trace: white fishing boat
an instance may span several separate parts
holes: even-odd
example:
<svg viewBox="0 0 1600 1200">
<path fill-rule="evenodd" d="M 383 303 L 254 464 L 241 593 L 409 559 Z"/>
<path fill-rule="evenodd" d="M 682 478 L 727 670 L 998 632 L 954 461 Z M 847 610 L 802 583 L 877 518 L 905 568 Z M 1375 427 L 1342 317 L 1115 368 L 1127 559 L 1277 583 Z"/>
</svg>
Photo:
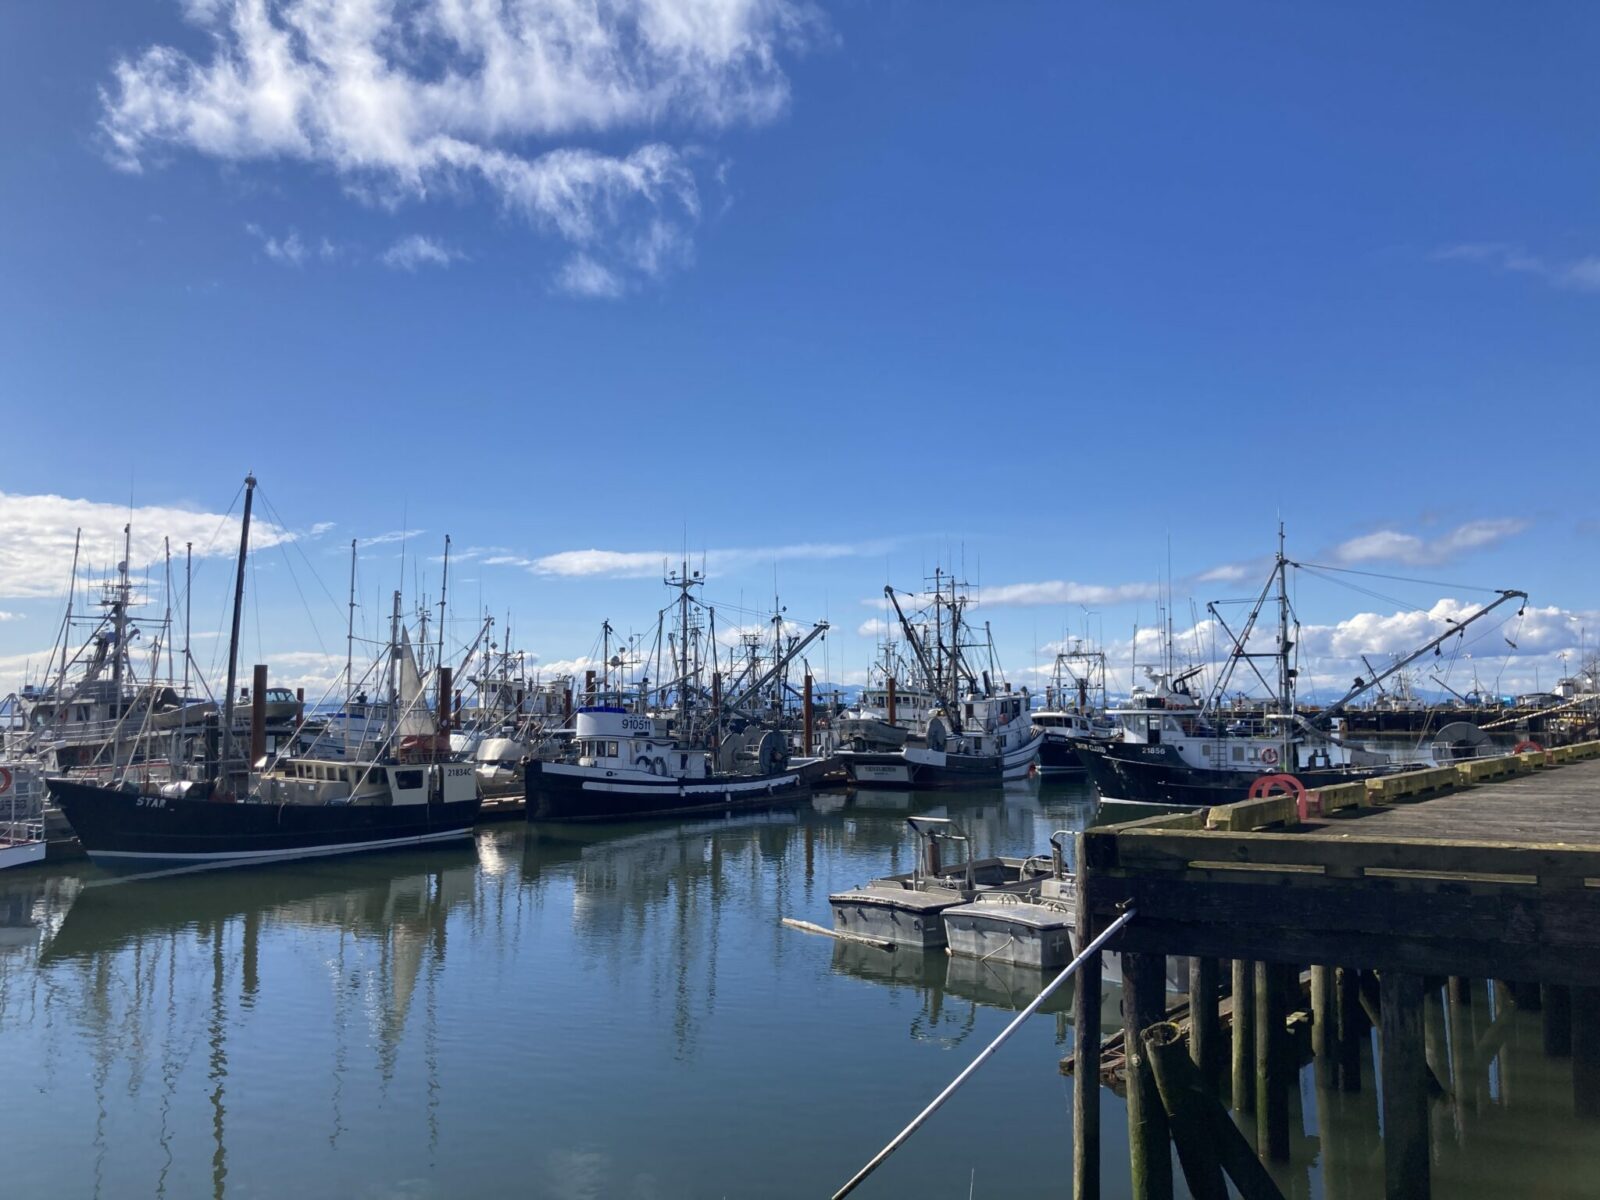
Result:
<svg viewBox="0 0 1600 1200">
<path fill-rule="evenodd" d="M 908 617 L 893 587 L 884 590 L 913 653 L 919 677 L 910 694 L 929 697 L 934 702 L 917 725 L 901 721 L 899 711 L 885 711 L 882 720 L 906 725 L 905 736 L 869 742 L 870 727 L 858 725 L 851 740 L 842 744 L 837 756 L 855 787 L 926 788 L 988 787 L 1027 776 L 1036 763 L 1044 735 L 1033 726 L 1030 695 L 1025 687 L 1015 692 L 999 678 L 991 637 L 980 643 L 972 640 L 963 615 L 969 602 L 952 580 L 946 596 L 942 571 L 935 574 L 930 614 L 920 623 Z M 977 655 L 987 649 L 987 666 Z"/>
<path fill-rule="evenodd" d="M 42 777 L 35 764 L 0 763 L 0 870 L 43 862 L 46 854 L 46 843 L 41 809 Z"/>
</svg>

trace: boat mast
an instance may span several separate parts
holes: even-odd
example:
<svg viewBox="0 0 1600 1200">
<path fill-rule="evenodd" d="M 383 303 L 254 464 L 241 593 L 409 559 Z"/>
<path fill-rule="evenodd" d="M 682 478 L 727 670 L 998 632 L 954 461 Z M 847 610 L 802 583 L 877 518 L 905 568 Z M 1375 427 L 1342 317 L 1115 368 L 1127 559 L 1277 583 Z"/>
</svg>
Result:
<svg viewBox="0 0 1600 1200">
<path fill-rule="evenodd" d="M 451 542 L 450 535 L 446 534 L 441 584 L 440 612 L 438 642 L 437 665 L 444 665 L 445 627 L 447 611 L 447 597 L 449 562 Z"/>
<path fill-rule="evenodd" d="M 389 656 L 388 736 L 392 738 L 397 731 L 400 717 L 399 708 L 399 664 L 398 657 L 400 638 L 401 614 L 401 592 L 397 589 L 393 594 L 391 625 L 391 640 Z"/>
<path fill-rule="evenodd" d="M 1279 703 L 1281 718 L 1279 732 L 1282 745 L 1280 760 L 1281 769 L 1292 773 L 1299 765 L 1294 757 L 1293 723 L 1295 710 L 1294 687 L 1295 672 L 1290 657 L 1293 646 L 1289 636 L 1289 604 L 1286 580 L 1287 562 L 1284 551 L 1284 526 L 1280 520 L 1277 560 L 1277 576 L 1279 623 L 1278 635 Z"/>
<path fill-rule="evenodd" d="M 354 614 L 357 606 L 356 593 L 357 540 L 352 537 L 349 592 L 347 615 L 347 644 L 346 689 L 344 706 L 345 718 L 348 726 L 353 690 L 353 630 Z"/>
<path fill-rule="evenodd" d="M 76 572 L 81 544 L 81 526 L 75 534 L 74 550 L 71 573 L 69 580 L 69 598 L 63 625 L 61 638 L 62 650 L 62 662 L 56 689 L 56 697 L 58 704 L 64 700 L 65 678 L 69 663 L 69 644 L 73 605 L 75 597 Z"/>
<path fill-rule="evenodd" d="M 128 572 L 131 549 L 131 523 L 124 526 L 124 554 L 119 565 L 119 585 L 113 612 L 114 634 L 116 646 L 112 664 L 113 674 L 112 702 L 114 719 L 112 769 L 114 778 L 120 757 L 122 726 L 125 714 L 122 689 L 124 676 L 125 644 L 127 621 L 126 611 L 129 594 Z"/>
<path fill-rule="evenodd" d="M 255 478 L 252 473 L 245 478 L 245 492 L 241 526 L 241 536 L 236 568 L 236 575 L 222 726 L 222 752 L 219 767 L 225 779 L 232 766 L 234 703 L 243 596 Z"/>
</svg>

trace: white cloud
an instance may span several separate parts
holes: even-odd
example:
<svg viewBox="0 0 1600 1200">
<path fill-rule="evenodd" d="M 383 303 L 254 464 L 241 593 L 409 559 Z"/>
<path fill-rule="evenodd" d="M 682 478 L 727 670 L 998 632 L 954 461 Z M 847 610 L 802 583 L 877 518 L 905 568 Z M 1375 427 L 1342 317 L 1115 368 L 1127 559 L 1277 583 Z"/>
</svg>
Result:
<svg viewBox="0 0 1600 1200">
<path fill-rule="evenodd" d="M 484 560 L 490 564 L 526 566 L 537 574 L 570 577 L 647 577 L 669 569 L 684 558 L 683 552 L 586 549 L 564 551 L 528 560 L 510 554 Z M 757 564 L 799 560 L 820 560 L 877 555 L 885 552 L 888 542 L 873 541 L 864 543 L 802 543 L 772 547 L 714 549 L 688 555 L 691 571 L 704 567 L 708 574 L 726 572 Z"/>
<path fill-rule="evenodd" d="M 419 536 L 428 531 L 421 529 L 414 530 L 391 531 L 369 537 L 358 539 L 361 546 L 368 547 L 405 541 Z"/>
<path fill-rule="evenodd" d="M 1468 243 L 1444 248 L 1434 253 L 1434 259 L 1475 262 L 1495 267 L 1508 272 L 1530 274 L 1543 279 L 1555 286 L 1582 291 L 1600 291 L 1600 256 L 1588 255 L 1576 258 L 1553 260 L 1529 253 L 1520 246 L 1507 243 Z"/>
<path fill-rule="evenodd" d="M 137 507 L 50 495 L 20 495 L 0 492 L 0 596 L 19 598 L 64 596 L 69 581 L 75 532 L 82 529 L 80 571 L 109 569 L 123 557 L 123 526 L 132 524 L 130 569 L 136 571 L 161 559 L 164 537 L 170 539 L 174 557 L 181 557 L 186 543 L 193 542 L 195 558 L 234 555 L 240 538 L 238 517 L 159 506 Z M 262 549 L 292 539 L 294 535 L 258 517 L 251 522 L 251 546 Z"/>
<path fill-rule="evenodd" d="M 857 630 L 857 635 L 863 638 L 877 639 L 882 637 L 890 631 L 891 627 L 886 620 L 879 618 L 871 618 L 861 624 Z"/>
<path fill-rule="evenodd" d="M 0 622 L 6 622 L 24 620 L 26 614 L 0 610 Z"/>
<path fill-rule="evenodd" d="M 1083 584 L 1067 581 L 1045 581 L 1004 585 L 982 589 L 979 598 L 984 606 L 1031 606 L 1069 604 L 1092 605 L 1109 605 L 1157 599 L 1161 593 L 1159 585 L 1151 583 L 1108 585 Z"/>
<path fill-rule="evenodd" d="M 597 262 L 587 254 L 579 253 L 574 255 L 565 263 L 556 277 L 555 285 L 558 290 L 574 295 L 593 298 L 615 298 L 622 295 L 625 289 L 621 279 L 614 272 Z"/>
<path fill-rule="evenodd" d="M 415 272 L 420 267 L 429 265 L 447 267 L 453 262 L 461 259 L 465 256 L 436 240 L 418 234 L 413 234 L 398 240 L 379 257 L 383 264 L 392 268 Z"/>
<path fill-rule="evenodd" d="M 1468 522 L 1436 538 L 1426 539 L 1417 535 L 1390 529 L 1381 530 L 1346 541 L 1335 548 L 1333 555 L 1336 561 L 1347 564 L 1366 562 L 1395 562 L 1411 566 L 1439 565 L 1470 551 L 1487 548 L 1527 529 L 1527 522 L 1512 517 Z"/>
<path fill-rule="evenodd" d="M 245 227 L 247 233 L 258 240 L 268 257 L 283 264 L 300 267 L 314 256 L 330 262 L 338 256 L 338 249 L 326 238 L 321 238 L 314 247 L 302 238 L 293 227 L 284 236 L 269 235 L 259 224 L 247 223 Z"/>
<path fill-rule="evenodd" d="M 807 0 L 408 0 L 185 0 L 185 17 L 209 34 L 209 52 L 194 55 L 159 44 L 117 62 L 102 95 L 101 127 L 114 164 L 138 172 L 175 147 L 231 163 L 289 160 L 332 171 L 353 195 L 388 206 L 479 188 L 492 194 L 506 211 L 561 239 L 615 276 L 652 277 L 685 260 L 701 202 L 695 168 L 707 159 L 695 148 L 648 140 L 626 153 L 607 153 L 570 143 L 663 127 L 712 130 L 771 121 L 788 105 L 789 82 L 779 63 L 780 52 L 814 41 L 825 23 Z M 278 239 L 287 261 L 301 261 L 293 247 Z"/>
</svg>

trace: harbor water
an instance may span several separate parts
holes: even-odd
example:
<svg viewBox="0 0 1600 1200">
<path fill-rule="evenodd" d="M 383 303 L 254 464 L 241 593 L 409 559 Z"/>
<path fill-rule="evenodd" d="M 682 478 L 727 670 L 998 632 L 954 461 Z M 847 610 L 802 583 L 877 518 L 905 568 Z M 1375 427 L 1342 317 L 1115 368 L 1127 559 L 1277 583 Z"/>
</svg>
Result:
<svg viewBox="0 0 1600 1200">
<path fill-rule="evenodd" d="M 1044 981 L 1036 973 L 935 954 L 878 951 L 780 927 L 784 915 L 829 924 L 828 893 L 912 864 L 904 817 L 913 813 L 955 817 L 981 854 L 1041 853 L 1053 830 L 1083 828 L 1097 809 L 1081 786 L 1026 783 L 960 797 L 907 793 L 820 794 L 799 809 L 737 819 L 588 829 L 488 826 L 459 848 L 121 881 L 87 864 L 0 876 L 0 1090 L 8 1139 L 7 1196 L 408 1197 L 813 1197 L 829 1195 L 892 1136 L 1032 998 Z M 858 1195 L 969 1197 L 1070 1193 L 1071 1082 L 1057 1067 L 1074 1042 L 1063 990 Z M 1553 1116 L 1564 1087 L 1539 1055 L 1537 1020 L 1514 1034 L 1460 1129 L 1436 1130 L 1436 1196 L 1475 1179 L 1502 1195 L 1590 1195 L 1600 1180 L 1594 1135 Z M 1279 1174 L 1288 1195 L 1381 1195 L 1382 1169 L 1373 1096 L 1321 1097 L 1304 1074 L 1295 1164 Z M 1108 1093 L 1104 1114 L 1106 1196 L 1128 1194 L 1122 1105 Z"/>
</svg>

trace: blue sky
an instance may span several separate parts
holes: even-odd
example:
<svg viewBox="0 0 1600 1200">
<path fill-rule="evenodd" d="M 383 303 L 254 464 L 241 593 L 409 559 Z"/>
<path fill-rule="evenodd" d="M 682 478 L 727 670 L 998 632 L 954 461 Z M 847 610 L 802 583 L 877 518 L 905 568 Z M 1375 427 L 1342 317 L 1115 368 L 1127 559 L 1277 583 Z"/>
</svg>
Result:
<svg viewBox="0 0 1600 1200">
<path fill-rule="evenodd" d="M 8 115 L 0 176 L 0 385 L 9 450 L 0 478 L 0 687 L 52 643 L 73 529 L 87 521 L 95 562 L 112 563 L 120 515 L 47 497 L 133 508 L 139 535 L 209 538 L 249 468 L 296 540 L 258 560 L 254 647 L 285 678 L 315 679 L 340 638 L 347 541 L 412 529 L 423 560 L 454 536 L 461 633 L 478 602 L 516 614 L 518 641 L 549 663 L 585 655 L 600 617 L 642 628 L 663 598 L 647 562 L 684 546 L 711 552 L 713 598 L 753 608 L 777 583 L 792 618 L 832 620 L 827 673 L 860 673 L 873 640 L 858 633 L 886 579 L 910 588 L 940 559 L 980 581 L 1005 664 L 1018 676 L 1092 609 L 1108 643 L 1153 623 L 1155 582 L 1170 566 L 1180 629 L 1198 602 L 1244 589 L 1207 574 L 1269 554 L 1280 514 L 1297 555 L 1385 573 L 1531 592 L 1541 624 L 1495 672 L 1528 687 L 1600 635 L 1595 387 L 1600 358 L 1600 84 L 1591 66 L 1600 17 L 1591 5 L 1229 6 L 637 0 L 632 3 L 240 0 L 61 5 L 28 1 L 0 9 L 0 101 Z M 1475 596 L 1458 587 L 1386 583 L 1380 599 L 1317 582 L 1301 591 L 1302 618 L 1326 629 L 1327 676 L 1342 677 L 1356 641 L 1381 654 L 1428 626 L 1405 610 Z M 393 541 L 363 551 L 370 612 L 400 574 Z M 216 558 L 194 598 L 216 629 L 226 567 Z"/>
</svg>

